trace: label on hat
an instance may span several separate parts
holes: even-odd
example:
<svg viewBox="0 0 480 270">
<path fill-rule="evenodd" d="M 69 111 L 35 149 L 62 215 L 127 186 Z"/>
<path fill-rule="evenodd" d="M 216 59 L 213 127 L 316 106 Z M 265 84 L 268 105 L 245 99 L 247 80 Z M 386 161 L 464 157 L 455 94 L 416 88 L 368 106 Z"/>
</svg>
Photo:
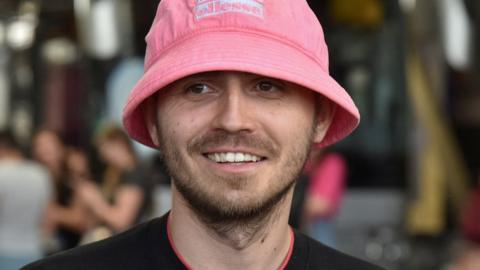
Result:
<svg viewBox="0 0 480 270">
<path fill-rule="evenodd" d="M 264 15 L 264 0 L 196 0 L 195 11 L 195 15 L 197 20 L 199 20 L 210 16 L 214 16 L 225 13 L 241 13 L 246 15 L 258 17 L 263 19 Z"/>
</svg>

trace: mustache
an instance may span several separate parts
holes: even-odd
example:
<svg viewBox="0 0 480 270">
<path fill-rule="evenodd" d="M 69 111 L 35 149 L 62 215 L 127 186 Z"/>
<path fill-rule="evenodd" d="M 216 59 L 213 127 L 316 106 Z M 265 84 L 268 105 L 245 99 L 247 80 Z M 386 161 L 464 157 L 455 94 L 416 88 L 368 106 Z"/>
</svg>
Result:
<svg viewBox="0 0 480 270">
<path fill-rule="evenodd" d="M 242 131 L 238 132 L 232 132 L 221 130 L 215 131 L 196 138 L 192 142 L 188 144 L 187 149 L 188 152 L 204 152 L 211 148 L 218 147 L 226 146 L 237 147 L 246 147 L 260 150 L 270 155 L 274 155 L 278 152 L 277 148 L 272 140 L 255 135 L 250 134 Z"/>
</svg>

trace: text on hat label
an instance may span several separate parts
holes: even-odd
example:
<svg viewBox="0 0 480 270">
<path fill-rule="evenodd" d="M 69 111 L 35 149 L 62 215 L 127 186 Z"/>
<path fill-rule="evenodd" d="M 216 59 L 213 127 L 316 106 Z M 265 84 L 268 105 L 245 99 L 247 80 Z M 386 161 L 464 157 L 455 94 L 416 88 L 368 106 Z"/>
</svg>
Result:
<svg viewBox="0 0 480 270">
<path fill-rule="evenodd" d="M 263 0 L 196 0 L 195 11 L 195 16 L 197 20 L 199 20 L 206 17 L 213 16 L 225 13 L 241 13 L 247 15 L 263 18 L 264 16 L 264 9 Z"/>
</svg>

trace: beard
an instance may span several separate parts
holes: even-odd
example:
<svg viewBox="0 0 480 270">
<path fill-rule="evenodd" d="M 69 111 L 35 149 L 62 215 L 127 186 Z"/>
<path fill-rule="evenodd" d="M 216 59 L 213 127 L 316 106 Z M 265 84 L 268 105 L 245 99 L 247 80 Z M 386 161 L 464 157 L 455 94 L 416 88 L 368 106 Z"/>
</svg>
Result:
<svg viewBox="0 0 480 270">
<path fill-rule="evenodd" d="M 238 227 L 255 230 L 254 228 L 264 223 L 272 217 L 279 205 L 283 203 L 286 197 L 293 188 L 303 168 L 311 148 L 313 132 L 297 139 L 282 157 L 278 148 L 272 140 L 241 132 L 235 133 L 220 130 L 193 139 L 187 146 L 187 153 L 191 155 L 205 152 L 209 147 L 222 146 L 242 146 L 260 150 L 268 154 L 268 158 L 276 161 L 276 167 L 272 174 L 268 175 L 268 179 L 260 179 L 263 181 L 267 180 L 270 186 L 261 195 L 231 200 L 222 189 L 243 191 L 250 185 L 255 185 L 255 177 L 243 175 L 222 176 L 205 173 L 195 173 L 195 169 L 190 167 L 175 142 L 174 136 L 166 136 L 159 131 L 161 142 L 160 148 L 164 156 L 165 163 L 174 185 L 189 207 L 201 221 L 214 229 L 217 233 L 224 234 Z"/>
</svg>

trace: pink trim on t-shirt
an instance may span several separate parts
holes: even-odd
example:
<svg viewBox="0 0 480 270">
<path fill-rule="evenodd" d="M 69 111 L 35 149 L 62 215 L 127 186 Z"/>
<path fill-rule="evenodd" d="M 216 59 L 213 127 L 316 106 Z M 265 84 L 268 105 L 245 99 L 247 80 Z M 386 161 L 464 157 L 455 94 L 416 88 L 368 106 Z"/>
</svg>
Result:
<svg viewBox="0 0 480 270">
<path fill-rule="evenodd" d="M 173 239 L 171 235 L 170 228 L 170 217 L 171 215 L 169 213 L 167 220 L 167 236 L 170 244 L 174 252 L 177 257 L 181 262 L 188 270 L 192 270 L 192 269 L 189 265 L 184 258 L 177 249 L 174 243 Z"/>
<path fill-rule="evenodd" d="M 287 255 L 284 260 L 283 262 L 279 268 L 279 270 L 284 270 L 288 264 L 291 258 L 293 252 L 294 242 L 294 233 L 292 228 L 290 227 L 289 226 L 290 238 L 290 244 L 289 249 Z"/>
<path fill-rule="evenodd" d="M 170 215 L 168 215 L 167 220 L 167 237 L 170 244 L 175 254 L 181 262 L 188 270 L 192 270 L 192 269 L 177 249 L 173 241 L 170 230 Z M 289 226 L 290 242 L 289 249 L 287 255 L 279 268 L 279 270 L 284 270 L 288 264 L 291 258 L 293 252 L 294 242 L 294 234 L 293 229 Z"/>
</svg>

